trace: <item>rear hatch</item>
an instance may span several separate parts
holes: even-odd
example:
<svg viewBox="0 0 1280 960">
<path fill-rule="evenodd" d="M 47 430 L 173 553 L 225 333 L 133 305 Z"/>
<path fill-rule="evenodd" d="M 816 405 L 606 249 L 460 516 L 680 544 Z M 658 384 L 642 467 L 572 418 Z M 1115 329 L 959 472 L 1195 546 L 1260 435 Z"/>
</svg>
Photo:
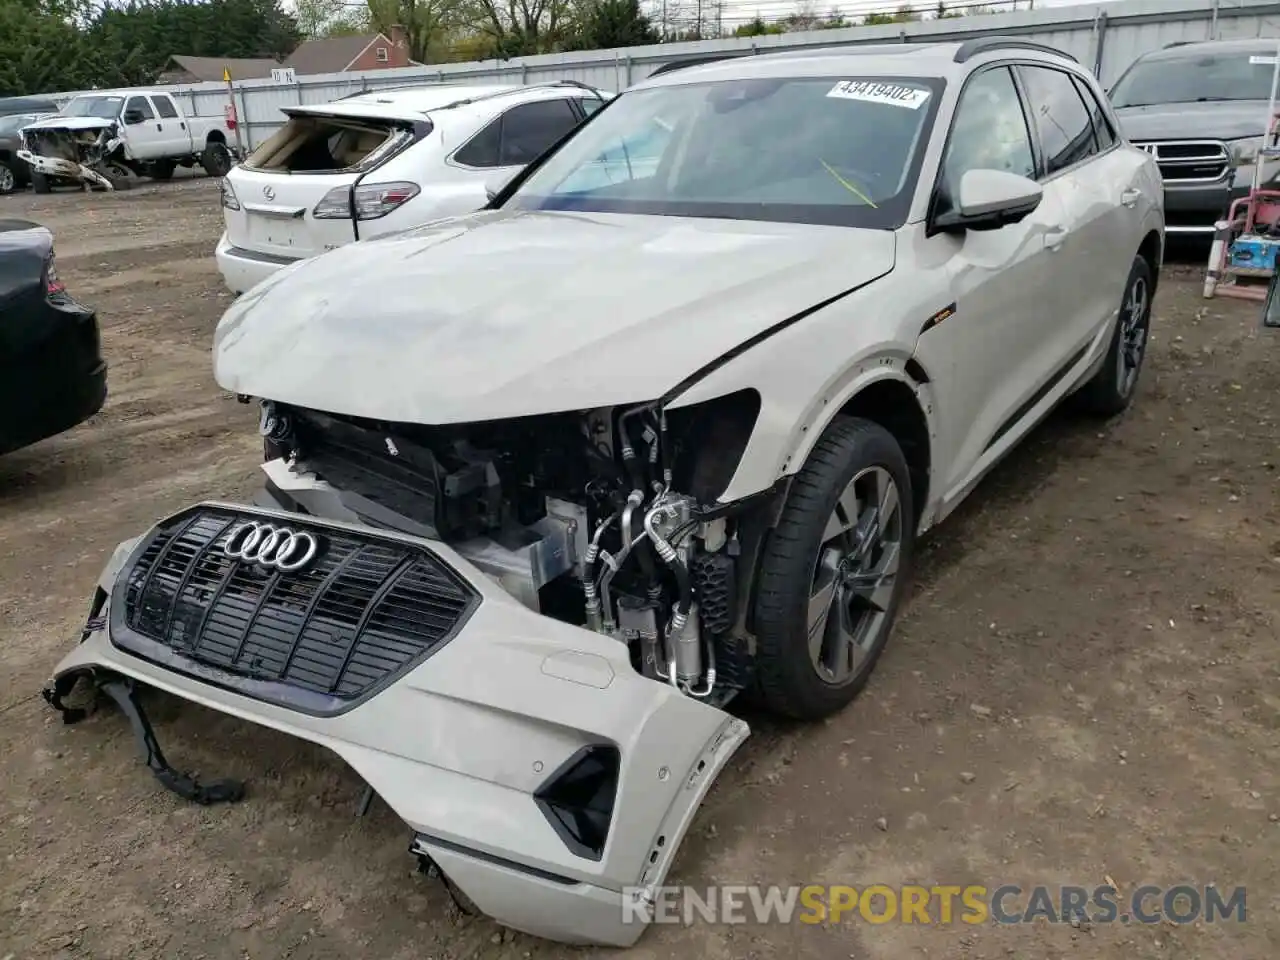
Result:
<svg viewBox="0 0 1280 960">
<path fill-rule="evenodd" d="M 257 148 L 224 178 L 222 199 L 228 242 L 234 247 L 270 258 L 293 260 L 314 256 L 358 238 L 353 209 L 361 219 L 384 214 L 417 192 L 417 185 L 362 184 L 375 169 L 431 131 L 430 122 L 420 113 L 370 116 L 354 106 L 337 103 L 314 108 L 287 108 L 289 118 L 283 127 Z"/>
</svg>

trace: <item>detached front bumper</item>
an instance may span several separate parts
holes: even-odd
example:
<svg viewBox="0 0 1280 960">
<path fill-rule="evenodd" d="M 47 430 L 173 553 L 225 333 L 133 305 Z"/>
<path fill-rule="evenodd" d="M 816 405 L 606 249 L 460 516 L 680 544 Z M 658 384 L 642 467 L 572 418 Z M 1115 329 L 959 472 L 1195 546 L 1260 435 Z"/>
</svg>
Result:
<svg viewBox="0 0 1280 960">
<path fill-rule="evenodd" d="M 624 644 L 528 611 L 444 544 L 277 511 L 224 504 L 203 504 L 163 521 L 140 539 L 120 544 L 100 579 L 99 604 L 81 644 L 60 662 L 53 677 L 122 675 L 215 709 L 328 747 L 353 767 L 414 832 L 414 852 L 431 860 L 479 909 L 514 929 L 563 942 L 631 945 L 644 929 L 627 903 L 663 881 L 676 850 L 710 784 L 748 733 L 745 723 L 635 673 Z M 420 574 L 415 556 L 441 565 L 470 596 L 466 612 L 438 645 L 379 678 L 371 674 L 379 661 L 358 643 L 362 630 L 379 631 L 380 657 L 397 648 L 387 633 L 394 617 L 416 616 L 419 627 L 445 608 L 429 595 L 441 571 Z M 313 569 L 296 575 L 269 571 L 219 553 L 229 531 L 250 519 L 313 534 L 322 546 Z M 356 566 L 371 590 L 353 640 L 333 651 L 344 663 L 335 690 L 363 689 L 347 699 L 297 685 L 307 670 L 321 670 L 326 636 L 340 642 L 338 593 L 349 603 Z M 612 803 L 575 793 L 585 757 L 611 757 L 616 771 Z M 378 582 L 368 566 L 384 554 L 395 558 L 395 579 Z M 251 611 L 238 636 L 227 611 Z M 154 600 L 170 589 L 182 601 L 165 609 Z M 155 623 L 165 623 L 168 640 L 147 640 Z M 289 644 L 290 616 L 302 623 L 297 642 Z M 603 841 L 593 849 L 588 836 L 604 823 Z"/>
<path fill-rule="evenodd" d="M 62 158 L 46 157 L 21 148 L 17 153 L 18 158 L 24 161 L 32 170 L 45 176 L 84 182 L 95 184 L 107 190 L 113 190 L 114 186 L 109 179 L 86 165 Z"/>
</svg>

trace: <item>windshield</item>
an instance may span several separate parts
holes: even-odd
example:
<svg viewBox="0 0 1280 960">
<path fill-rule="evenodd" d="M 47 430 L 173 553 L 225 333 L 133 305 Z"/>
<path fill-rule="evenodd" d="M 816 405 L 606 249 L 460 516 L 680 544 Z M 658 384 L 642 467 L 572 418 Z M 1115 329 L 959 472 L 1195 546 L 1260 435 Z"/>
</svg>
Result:
<svg viewBox="0 0 1280 960">
<path fill-rule="evenodd" d="M 1235 100 L 1269 100 L 1274 66 L 1269 63 L 1250 63 L 1250 53 L 1237 51 L 1231 53 L 1191 55 L 1138 61 L 1124 74 L 1111 91 L 1112 103 L 1116 108 L 1159 104 Z"/>
<path fill-rule="evenodd" d="M 119 114 L 123 97 L 109 96 L 86 96 L 73 98 L 62 111 L 62 116 L 83 117 L 93 117 L 107 119 L 115 119 Z"/>
<path fill-rule="evenodd" d="M 755 78 L 654 87 L 625 93 L 591 119 L 523 183 L 503 206 L 519 209 L 562 210 L 785 221 L 893 229 L 905 222 L 922 154 L 943 85 L 936 79 L 826 77 L 822 78 Z"/>
</svg>

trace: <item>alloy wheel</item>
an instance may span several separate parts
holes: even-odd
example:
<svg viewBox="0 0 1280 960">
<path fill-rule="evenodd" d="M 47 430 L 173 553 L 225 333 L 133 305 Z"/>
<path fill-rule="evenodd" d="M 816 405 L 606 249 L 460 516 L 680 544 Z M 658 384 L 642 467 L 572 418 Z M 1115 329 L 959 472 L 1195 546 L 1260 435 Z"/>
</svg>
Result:
<svg viewBox="0 0 1280 960">
<path fill-rule="evenodd" d="M 888 470 L 875 465 L 858 472 L 842 492 L 826 526 L 816 562 L 809 601 L 807 622 L 809 657 L 816 672 L 827 683 L 840 686 L 854 676 L 890 623 L 889 612 L 898 573 L 903 536 L 902 513 L 898 488 Z"/>
<path fill-rule="evenodd" d="M 4 164 L 0 164 L 0 195 L 10 193 L 14 190 L 16 183 L 14 174 L 11 168 Z"/>
<path fill-rule="evenodd" d="M 1133 389 L 1141 366 L 1147 338 L 1149 309 L 1150 305 L 1148 286 L 1144 277 L 1140 276 L 1134 278 L 1122 304 L 1119 321 L 1121 325 L 1119 348 L 1117 352 L 1117 387 L 1120 394 L 1127 397 Z"/>
</svg>

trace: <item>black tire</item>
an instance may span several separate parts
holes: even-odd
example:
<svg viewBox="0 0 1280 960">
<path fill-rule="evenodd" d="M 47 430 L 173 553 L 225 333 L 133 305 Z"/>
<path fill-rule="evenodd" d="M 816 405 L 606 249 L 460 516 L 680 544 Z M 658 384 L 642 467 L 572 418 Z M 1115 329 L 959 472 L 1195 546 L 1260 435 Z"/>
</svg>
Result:
<svg viewBox="0 0 1280 960">
<path fill-rule="evenodd" d="M 151 179 L 159 181 L 166 181 L 171 179 L 176 168 L 176 162 L 170 159 L 154 161 L 149 167 L 147 172 Z"/>
<path fill-rule="evenodd" d="M 47 194 L 51 193 L 51 186 L 47 177 L 43 174 L 34 170 L 31 173 L 31 181 L 35 194 Z"/>
<path fill-rule="evenodd" d="M 755 698 L 770 710 L 790 718 L 812 720 L 831 715 L 852 701 L 867 682 L 891 634 L 898 607 L 911 574 L 915 521 L 908 466 L 898 442 L 884 427 L 866 420 L 838 416 L 822 435 L 792 483 L 778 523 L 764 544 L 754 605 L 754 625 L 758 644 Z M 809 649 L 809 606 L 821 557 L 830 547 L 824 536 L 842 495 L 854 479 L 871 471 L 891 477 L 898 495 L 898 563 L 874 638 L 862 651 L 862 661 L 837 683 L 820 676 Z"/>
<path fill-rule="evenodd" d="M 201 155 L 201 164 L 208 175 L 215 177 L 224 177 L 231 169 L 235 160 L 226 144 L 216 141 L 210 141 L 206 145 Z"/>
<path fill-rule="evenodd" d="M 104 172 L 115 191 L 123 191 L 132 189 L 134 185 L 133 172 L 120 164 L 114 163 L 108 166 Z"/>
<path fill-rule="evenodd" d="M 1136 256 L 1131 267 L 1107 355 L 1098 371 L 1073 397 L 1073 405 L 1083 414 L 1105 418 L 1120 414 L 1129 407 L 1134 397 L 1145 354 L 1149 330 L 1154 284 L 1150 265 L 1142 256 Z M 1132 315 L 1136 289 L 1140 292 L 1141 306 L 1136 317 Z"/>
<path fill-rule="evenodd" d="M 18 189 L 20 182 L 18 171 L 14 164 L 4 161 L 0 161 L 0 195 L 5 195 L 13 193 Z"/>
</svg>

